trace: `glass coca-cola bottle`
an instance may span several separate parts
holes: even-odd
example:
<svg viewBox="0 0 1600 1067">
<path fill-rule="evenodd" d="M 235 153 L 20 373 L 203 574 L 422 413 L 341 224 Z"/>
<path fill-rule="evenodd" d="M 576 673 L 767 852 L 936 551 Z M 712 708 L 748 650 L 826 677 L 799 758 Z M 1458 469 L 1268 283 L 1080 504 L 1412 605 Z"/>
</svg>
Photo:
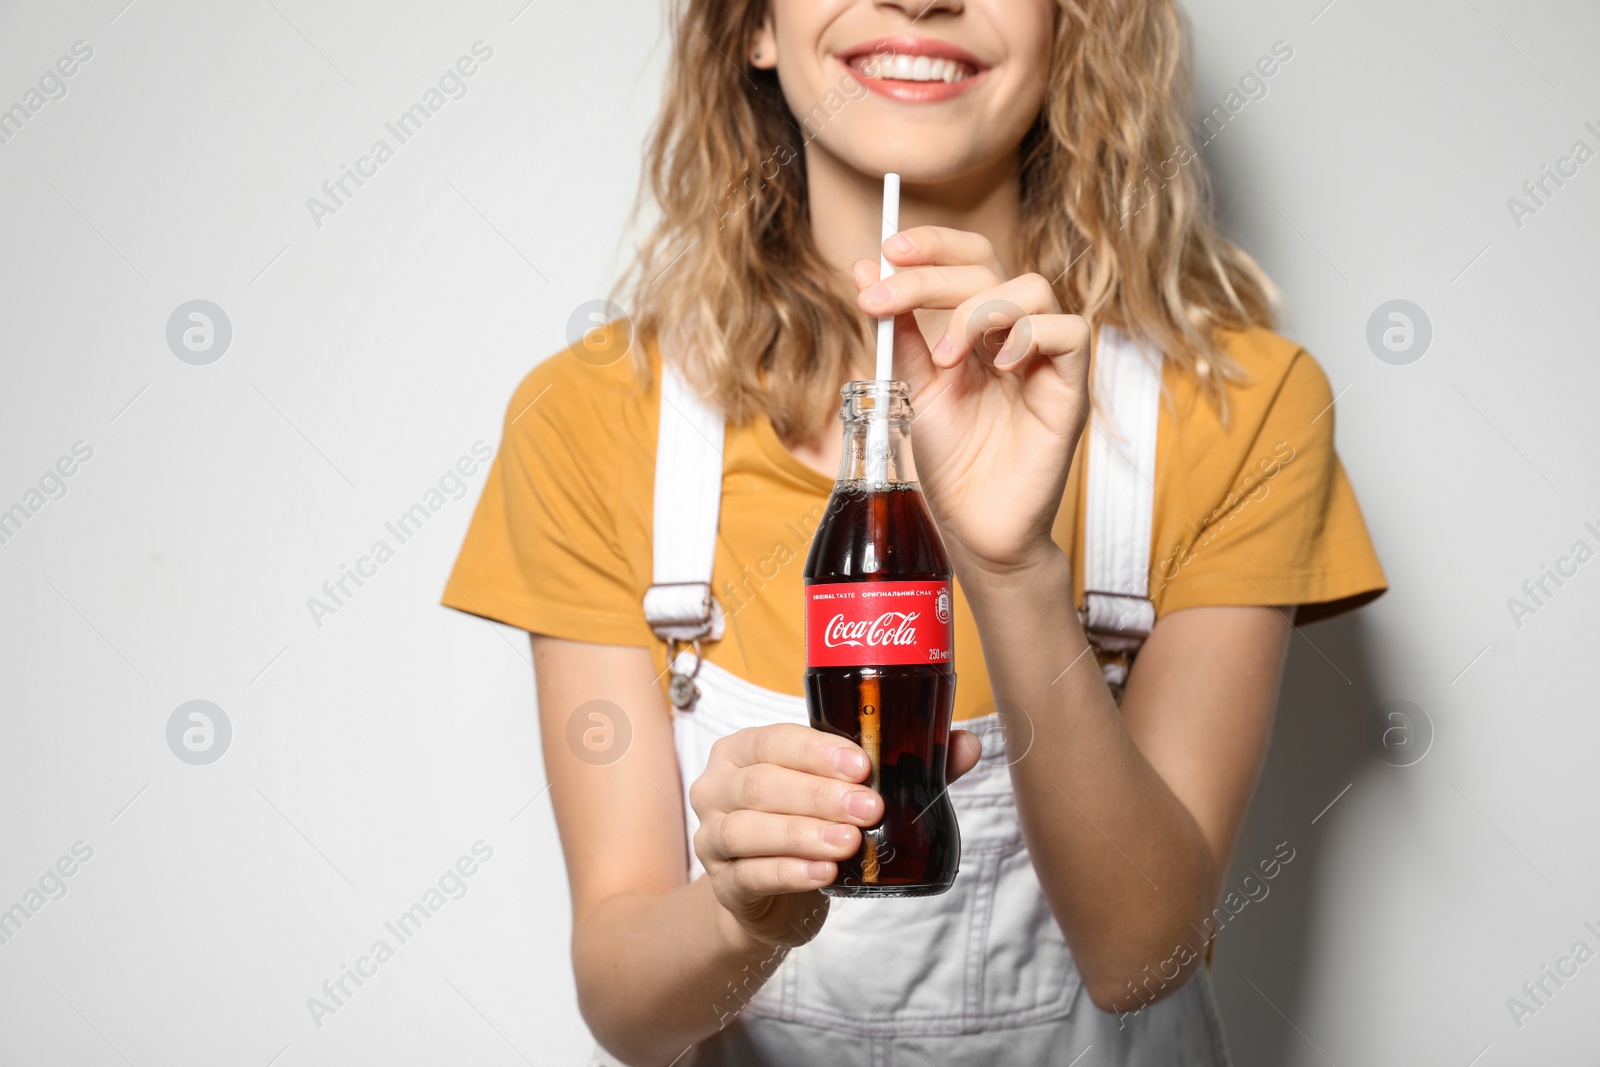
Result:
<svg viewBox="0 0 1600 1067">
<path fill-rule="evenodd" d="M 885 807 L 882 822 L 864 831 L 857 855 L 839 864 L 838 878 L 822 892 L 835 896 L 920 896 L 941 893 L 952 885 L 959 865 L 960 835 L 947 790 L 946 763 L 954 695 L 952 574 L 946 550 L 916 481 L 911 461 L 908 425 L 913 415 L 905 382 L 856 381 L 842 388 L 843 450 L 838 478 L 822 521 L 814 535 L 805 567 L 806 662 L 805 691 L 811 726 L 847 737 L 864 748 L 873 768 L 867 783 L 882 795 Z"/>
</svg>

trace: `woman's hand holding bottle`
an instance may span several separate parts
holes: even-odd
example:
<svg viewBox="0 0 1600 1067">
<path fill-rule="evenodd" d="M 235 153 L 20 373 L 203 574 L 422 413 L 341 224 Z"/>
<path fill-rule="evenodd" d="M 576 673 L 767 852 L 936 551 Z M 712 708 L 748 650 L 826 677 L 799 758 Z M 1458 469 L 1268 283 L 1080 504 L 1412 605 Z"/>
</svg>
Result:
<svg viewBox="0 0 1600 1067">
<path fill-rule="evenodd" d="M 828 911 L 828 899 L 819 889 L 834 880 L 839 862 L 855 854 L 861 843 L 861 828 L 874 826 L 883 815 L 883 798 L 863 784 L 871 768 L 864 750 L 847 740 L 800 724 L 785 723 L 744 729 L 723 737 L 712 746 L 706 770 L 690 787 L 690 801 L 701 823 L 692 843 L 718 900 L 734 925 L 729 936 L 779 947 L 803 944 L 817 934 Z M 952 730 L 948 775 L 952 781 L 975 765 L 981 748 L 975 734 Z"/>
</svg>

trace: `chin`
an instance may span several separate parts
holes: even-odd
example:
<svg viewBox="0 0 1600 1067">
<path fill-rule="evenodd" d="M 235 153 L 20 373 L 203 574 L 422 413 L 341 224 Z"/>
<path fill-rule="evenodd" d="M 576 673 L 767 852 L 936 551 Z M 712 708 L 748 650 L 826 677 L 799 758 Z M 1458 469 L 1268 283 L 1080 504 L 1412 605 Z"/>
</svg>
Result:
<svg viewBox="0 0 1600 1067">
<path fill-rule="evenodd" d="M 915 185 L 936 185 L 953 182 L 986 168 L 1002 156 L 1015 154 L 1015 148 L 981 150 L 952 138 L 947 131 L 937 132 L 902 126 L 890 130 L 852 130 L 849 137 L 831 139 L 824 137 L 817 139 L 821 146 L 854 171 L 877 178 L 890 171 L 898 173 L 904 183 Z"/>
</svg>

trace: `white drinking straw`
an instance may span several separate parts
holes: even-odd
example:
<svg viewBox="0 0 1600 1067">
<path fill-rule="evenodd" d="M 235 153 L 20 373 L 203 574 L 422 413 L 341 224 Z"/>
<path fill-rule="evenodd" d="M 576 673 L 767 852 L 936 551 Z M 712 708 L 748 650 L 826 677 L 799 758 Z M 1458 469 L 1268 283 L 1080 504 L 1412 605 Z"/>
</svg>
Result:
<svg viewBox="0 0 1600 1067">
<path fill-rule="evenodd" d="M 879 489 L 886 488 L 888 481 L 888 409 L 890 402 L 889 386 L 893 376 L 894 316 L 885 316 L 877 319 L 876 394 L 873 418 L 869 425 L 868 444 L 869 474 L 872 486 Z M 900 176 L 896 172 L 885 173 L 883 185 L 882 241 L 886 241 L 899 231 Z M 896 271 L 880 248 L 880 280 L 888 278 Z"/>
</svg>

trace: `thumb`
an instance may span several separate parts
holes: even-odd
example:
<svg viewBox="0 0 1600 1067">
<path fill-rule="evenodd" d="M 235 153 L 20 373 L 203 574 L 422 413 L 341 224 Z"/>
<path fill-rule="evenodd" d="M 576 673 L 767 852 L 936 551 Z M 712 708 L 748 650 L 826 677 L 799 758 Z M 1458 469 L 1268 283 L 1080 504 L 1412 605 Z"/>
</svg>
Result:
<svg viewBox="0 0 1600 1067">
<path fill-rule="evenodd" d="M 947 778 L 952 782 L 966 774 L 977 764 L 982 754 L 982 742 L 975 733 L 962 729 L 951 729 L 949 736 L 949 743 L 947 761 Z"/>
</svg>

